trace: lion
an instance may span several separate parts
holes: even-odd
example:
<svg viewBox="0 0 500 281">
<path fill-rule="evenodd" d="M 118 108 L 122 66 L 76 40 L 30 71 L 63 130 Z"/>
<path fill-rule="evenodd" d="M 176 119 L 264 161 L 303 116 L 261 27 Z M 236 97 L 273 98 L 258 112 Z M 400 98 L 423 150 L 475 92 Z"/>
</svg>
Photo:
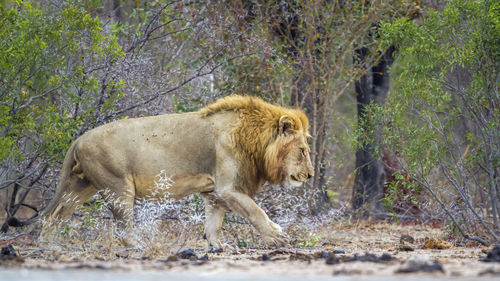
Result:
<svg viewBox="0 0 500 281">
<path fill-rule="evenodd" d="M 246 219 L 260 232 L 265 244 L 279 246 L 287 244 L 287 238 L 280 226 L 270 220 L 263 210 L 252 199 L 266 181 L 273 185 L 287 181 L 298 187 L 313 175 L 308 138 L 308 118 L 303 111 L 270 104 L 257 97 L 233 95 L 220 99 L 197 112 L 177 114 L 170 114 L 115 121 L 90 130 L 75 140 L 66 154 L 55 196 L 43 213 L 51 219 L 63 219 L 71 216 L 79 202 L 84 202 L 101 190 L 113 195 L 110 207 L 114 216 L 123 225 L 133 225 L 133 215 L 134 199 L 166 196 L 177 199 L 195 193 L 200 193 L 205 201 L 206 209 L 205 234 L 208 249 L 223 249 L 219 236 L 225 213 L 232 210 Z M 174 182 L 167 192 L 155 190 L 154 179 L 163 170 Z M 129 245 L 134 245 L 137 241 L 123 241 Z"/>
</svg>

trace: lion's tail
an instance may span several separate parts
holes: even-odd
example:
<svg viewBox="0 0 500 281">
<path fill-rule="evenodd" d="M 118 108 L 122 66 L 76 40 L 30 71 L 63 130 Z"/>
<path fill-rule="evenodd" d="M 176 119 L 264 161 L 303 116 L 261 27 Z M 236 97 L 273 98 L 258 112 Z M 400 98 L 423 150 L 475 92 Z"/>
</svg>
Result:
<svg viewBox="0 0 500 281">
<path fill-rule="evenodd" d="M 64 162 L 62 168 L 58 186 L 57 187 L 55 195 L 44 209 L 37 214 L 30 218 L 24 221 L 21 221 L 15 217 L 11 217 L 7 219 L 7 225 L 14 227 L 20 227 L 25 226 L 31 224 L 35 222 L 42 217 L 49 215 L 52 215 L 61 199 L 64 195 L 66 186 L 65 181 L 69 180 L 69 178 L 72 172 L 79 174 L 83 172 L 80 165 L 75 152 L 75 148 L 77 141 L 75 141 L 70 147 L 66 154 Z"/>
<path fill-rule="evenodd" d="M 76 140 L 70 147 L 67 152 L 63 163 L 57 188 L 54 196 L 51 200 L 47 206 L 40 214 L 42 216 L 52 216 L 62 198 L 67 191 L 67 181 L 69 181 L 72 173 L 79 174 L 83 173 L 76 151 L 76 147 L 78 140 Z"/>
</svg>

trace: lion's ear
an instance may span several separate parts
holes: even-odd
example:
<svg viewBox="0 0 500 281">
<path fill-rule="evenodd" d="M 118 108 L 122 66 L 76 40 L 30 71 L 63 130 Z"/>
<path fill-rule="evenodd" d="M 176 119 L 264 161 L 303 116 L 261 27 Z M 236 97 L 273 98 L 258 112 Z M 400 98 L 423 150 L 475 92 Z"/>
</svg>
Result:
<svg viewBox="0 0 500 281">
<path fill-rule="evenodd" d="M 281 135 L 285 135 L 292 132 L 293 128 L 293 123 L 291 119 L 286 115 L 282 115 L 284 116 L 281 116 L 278 122 L 278 134 Z"/>
</svg>

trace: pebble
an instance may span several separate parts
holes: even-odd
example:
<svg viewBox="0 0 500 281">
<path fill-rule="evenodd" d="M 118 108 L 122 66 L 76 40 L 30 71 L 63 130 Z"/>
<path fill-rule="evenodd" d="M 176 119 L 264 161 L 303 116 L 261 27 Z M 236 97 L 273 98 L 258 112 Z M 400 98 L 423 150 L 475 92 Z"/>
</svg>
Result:
<svg viewBox="0 0 500 281">
<path fill-rule="evenodd" d="M 191 249 L 185 249 L 187 250 L 183 250 L 180 254 L 182 259 L 189 259 L 194 256 L 195 257 L 196 257 L 196 253 Z"/>
<path fill-rule="evenodd" d="M 262 260 L 265 261 L 272 261 L 272 260 L 268 254 L 266 253 L 262 255 Z"/>
<path fill-rule="evenodd" d="M 336 249 L 332 252 L 335 254 L 345 254 L 345 251 L 342 249 Z"/>
<path fill-rule="evenodd" d="M 487 253 L 487 256 L 483 259 L 481 260 L 484 262 L 500 262 L 500 244 L 499 244 L 495 246 L 491 251 Z"/>
</svg>

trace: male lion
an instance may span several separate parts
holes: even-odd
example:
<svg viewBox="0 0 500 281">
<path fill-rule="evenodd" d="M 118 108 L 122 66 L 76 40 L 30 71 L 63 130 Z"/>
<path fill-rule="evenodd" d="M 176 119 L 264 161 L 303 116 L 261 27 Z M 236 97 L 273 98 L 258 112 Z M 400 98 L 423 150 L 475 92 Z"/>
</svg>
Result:
<svg viewBox="0 0 500 281">
<path fill-rule="evenodd" d="M 219 100 L 194 113 L 172 114 L 116 121 L 88 131 L 73 143 L 65 157 L 56 194 L 44 213 L 52 219 L 66 218 L 72 214 L 78 202 L 84 202 L 98 191 L 106 191 L 114 196 L 110 203 L 115 218 L 131 226 L 134 199 L 156 196 L 167 196 L 179 198 L 195 193 L 201 193 L 206 203 L 205 233 L 209 249 L 222 247 L 218 235 L 225 214 L 228 210 L 236 212 L 248 220 L 260 232 L 266 244 L 279 245 L 286 243 L 286 238 L 279 225 L 272 222 L 264 212 L 252 199 L 264 182 L 275 184 L 287 181 L 298 186 L 314 174 L 309 154 L 310 150 L 306 141 L 308 124 L 307 116 L 301 111 L 268 104 L 259 98 L 246 96 L 231 96 Z M 174 180 L 167 193 L 155 190 L 154 179 L 162 170 Z M 134 244 L 133 240 L 124 243 Z"/>
</svg>

